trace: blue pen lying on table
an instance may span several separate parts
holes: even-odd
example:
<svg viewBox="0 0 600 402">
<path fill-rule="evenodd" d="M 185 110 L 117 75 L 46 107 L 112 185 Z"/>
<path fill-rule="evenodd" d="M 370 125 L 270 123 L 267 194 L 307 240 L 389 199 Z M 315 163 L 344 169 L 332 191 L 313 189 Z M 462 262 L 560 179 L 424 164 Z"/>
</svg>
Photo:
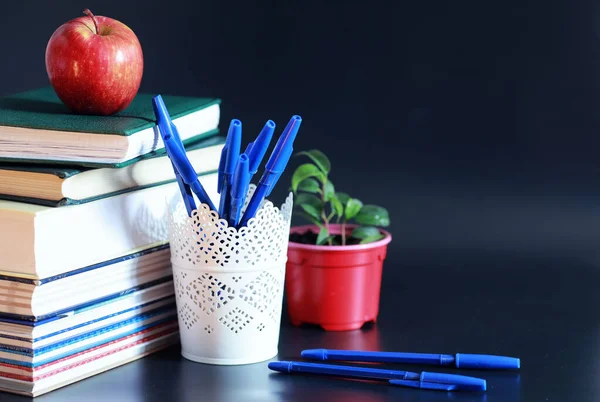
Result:
<svg viewBox="0 0 600 402">
<path fill-rule="evenodd" d="M 387 381 L 391 384 L 408 387 L 444 391 L 486 391 L 486 380 L 478 378 L 452 374 L 424 372 L 416 373 L 403 371 L 327 364 L 285 361 L 277 362 L 270 362 L 268 365 L 269 369 L 288 374 L 299 373 L 360 379 L 383 380 Z"/>
<path fill-rule="evenodd" d="M 301 351 L 302 358 L 325 361 L 329 360 L 334 361 L 343 361 L 393 363 L 422 364 L 428 365 L 453 366 L 457 368 L 480 369 L 520 369 L 520 359 L 513 357 L 491 355 L 473 354 L 466 354 L 458 353 L 454 355 L 442 354 L 409 353 L 395 352 L 358 351 L 350 350 L 315 349 Z"/>
<path fill-rule="evenodd" d="M 172 122 L 161 95 L 158 95 L 153 98 L 153 107 L 155 115 L 157 119 L 157 125 L 165 146 L 165 148 L 174 168 L 176 178 L 180 187 L 189 217 L 196 206 L 191 191 L 195 193 L 201 203 L 207 204 L 213 210 L 217 210 L 201 184 L 196 173 L 187 156 L 176 127 Z"/>
</svg>

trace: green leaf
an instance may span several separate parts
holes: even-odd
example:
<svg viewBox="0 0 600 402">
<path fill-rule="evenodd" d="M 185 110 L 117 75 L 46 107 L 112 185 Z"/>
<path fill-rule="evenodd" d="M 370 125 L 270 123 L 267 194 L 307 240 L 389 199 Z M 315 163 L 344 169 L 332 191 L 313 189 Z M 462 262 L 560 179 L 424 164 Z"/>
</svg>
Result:
<svg viewBox="0 0 600 402">
<path fill-rule="evenodd" d="M 313 206 L 309 204 L 301 204 L 300 207 L 309 215 L 315 219 L 319 220 L 320 218 L 320 212 Z"/>
<path fill-rule="evenodd" d="M 344 208 L 342 204 L 338 198 L 334 195 L 332 199 L 331 200 L 332 208 L 336 215 L 341 218 L 342 217 L 344 212 Z"/>
<path fill-rule="evenodd" d="M 375 236 L 367 237 L 361 240 L 360 243 L 360 244 L 364 244 L 374 242 L 380 240 L 385 237 L 383 234 L 379 234 L 381 235 Z"/>
<path fill-rule="evenodd" d="M 355 218 L 356 222 L 362 225 L 369 225 L 387 227 L 390 223 L 388 211 L 384 208 L 379 206 L 373 205 L 366 205 L 361 208 L 359 212 Z"/>
<path fill-rule="evenodd" d="M 363 239 L 371 237 L 377 237 L 381 235 L 381 234 L 378 228 L 373 226 L 360 226 L 355 228 L 352 232 L 352 237 L 360 239 Z"/>
<path fill-rule="evenodd" d="M 298 190 L 307 192 L 312 193 L 316 193 L 320 192 L 320 186 L 318 181 L 313 178 L 308 178 L 299 183 L 299 184 L 297 188 Z"/>
<path fill-rule="evenodd" d="M 326 176 L 331 170 L 331 164 L 329 160 L 326 155 L 322 152 L 318 150 L 309 150 L 311 151 L 306 151 L 298 153 L 298 155 L 305 155 L 309 157 L 319 168 Z"/>
<path fill-rule="evenodd" d="M 302 217 L 308 221 L 318 226 L 319 228 L 323 227 L 322 223 L 318 220 L 314 218 L 308 214 L 303 212 L 299 212 L 298 215 Z"/>
<path fill-rule="evenodd" d="M 317 245 L 321 245 L 328 241 L 329 237 L 329 233 L 326 227 L 321 227 L 317 239 Z"/>
<path fill-rule="evenodd" d="M 342 192 L 338 192 L 337 191 L 336 196 L 340 201 L 343 205 L 346 205 L 348 201 L 351 197 L 346 193 Z"/>
<path fill-rule="evenodd" d="M 312 206 L 320 212 L 323 208 L 323 204 L 321 200 L 317 197 L 311 194 L 304 193 L 300 193 L 295 197 L 294 204 L 297 206 L 307 204 Z"/>
<path fill-rule="evenodd" d="M 325 183 L 324 188 L 324 199 L 326 202 L 331 200 L 335 195 L 335 190 L 334 186 L 331 181 L 327 180 Z"/>
<path fill-rule="evenodd" d="M 347 201 L 346 206 L 345 215 L 348 220 L 355 218 L 360 211 L 363 206 L 362 202 L 360 200 L 353 198 L 351 198 Z"/>
<path fill-rule="evenodd" d="M 321 171 L 318 167 L 312 164 L 303 164 L 298 167 L 295 171 L 292 177 L 292 189 L 295 194 L 298 188 L 299 184 L 306 179 L 313 177 L 316 177 L 323 181 L 325 177 Z"/>
</svg>

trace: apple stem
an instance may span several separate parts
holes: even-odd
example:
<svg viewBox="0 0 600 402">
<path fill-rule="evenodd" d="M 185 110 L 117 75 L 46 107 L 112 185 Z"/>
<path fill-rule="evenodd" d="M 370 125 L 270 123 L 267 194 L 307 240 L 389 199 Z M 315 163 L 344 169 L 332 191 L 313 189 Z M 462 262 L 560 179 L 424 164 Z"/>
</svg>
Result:
<svg viewBox="0 0 600 402">
<path fill-rule="evenodd" d="M 96 17 L 95 16 L 89 9 L 86 9 L 82 12 L 85 14 L 90 17 L 93 21 L 95 27 L 96 33 L 97 34 L 99 34 L 98 22 Z"/>
</svg>

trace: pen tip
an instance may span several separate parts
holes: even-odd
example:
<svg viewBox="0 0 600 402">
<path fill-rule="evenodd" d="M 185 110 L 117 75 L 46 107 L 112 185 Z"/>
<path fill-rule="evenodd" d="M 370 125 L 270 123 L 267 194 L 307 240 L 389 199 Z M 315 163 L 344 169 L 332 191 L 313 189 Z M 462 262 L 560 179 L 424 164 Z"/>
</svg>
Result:
<svg viewBox="0 0 600 402">
<path fill-rule="evenodd" d="M 275 124 L 272 120 L 268 120 L 266 124 L 269 128 L 275 128 Z"/>
<path fill-rule="evenodd" d="M 232 119 L 231 121 L 231 125 L 234 126 L 241 126 L 241 124 L 242 124 L 240 120 L 236 119 Z"/>
</svg>

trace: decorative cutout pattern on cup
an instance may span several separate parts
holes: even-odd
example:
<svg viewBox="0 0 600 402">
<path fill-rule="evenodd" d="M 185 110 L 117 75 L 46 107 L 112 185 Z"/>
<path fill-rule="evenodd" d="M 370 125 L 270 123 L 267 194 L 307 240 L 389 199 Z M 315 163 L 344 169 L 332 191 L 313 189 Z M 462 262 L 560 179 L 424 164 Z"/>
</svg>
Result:
<svg viewBox="0 0 600 402">
<path fill-rule="evenodd" d="M 227 304 L 227 303 L 235 298 L 235 290 L 218 279 L 214 276 L 208 273 L 203 273 L 200 277 L 191 281 L 185 288 L 186 292 L 185 293 L 198 307 L 202 311 L 209 315 Z"/>
<path fill-rule="evenodd" d="M 198 320 L 199 318 L 193 310 L 186 304 L 184 304 L 178 311 L 178 313 L 182 320 L 185 326 L 189 329 L 191 329 Z"/>
<path fill-rule="evenodd" d="M 186 295 L 186 287 L 185 283 L 187 282 L 187 278 L 188 274 L 182 271 L 181 271 L 176 274 L 173 275 L 174 286 L 175 288 L 176 294 L 178 298 L 182 298 L 185 293 Z"/>
<path fill-rule="evenodd" d="M 280 280 L 270 273 L 264 271 L 259 274 L 259 276 L 240 290 L 239 297 L 247 303 L 258 309 L 259 312 L 263 313 L 272 305 L 275 299 L 279 296 Z"/>
<path fill-rule="evenodd" d="M 169 223 L 171 250 L 173 260 L 180 260 L 182 264 L 194 266 L 235 267 L 245 267 L 256 270 L 256 266 L 274 263 L 286 258 L 289 232 L 291 219 L 293 196 L 290 192 L 280 209 L 274 206 L 272 202 L 265 200 L 254 218 L 250 219 L 247 226 L 239 229 L 229 227 L 227 222 L 219 218 L 217 212 L 212 210 L 205 204 L 200 204 L 190 217 L 188 217 L 182 202 L 178 203 L 173 213 L 169 215 Z M 256 186 L 252 185 L 246 199 L 246 206 Z"/>
<path fill-rule="evenodd" d="M 253 319 L 253 317 L 239 308 L 236 307 L 226 315 L 219 318 L 219 321 L 233 332 L 237 334 L 244 329 L 246 325 L 250 324 Z"/>
<path fill-rule="evenodd" d="M 234 276 L 223 274 L 199 273 L 195 275 L 190 272 L 179 270 L 174 270 L 174 280 L 179 308 L 179 312 L 188 331 L 199 321 L 202 328 L 209 334 L 214 332 L 214 328 L 209 330 L 206 326 L 206 318 L 215 322 L 229 323 L 228 328 L 233 325 L 239 332 L 247 323 L 241 326 L 235 326 L 238 320 L 234 318 L 241 314 L 250 318 L 254 317 L 261 322 L 256 328 L 260 331 L 264 331 L 270 320 L 277 325 L 281 316 L 283 289 L 284 269 L 264 271 L 255 271 L 244 274 L 248 282 L 234 281 L 241 276 Z"/>
</svg>

